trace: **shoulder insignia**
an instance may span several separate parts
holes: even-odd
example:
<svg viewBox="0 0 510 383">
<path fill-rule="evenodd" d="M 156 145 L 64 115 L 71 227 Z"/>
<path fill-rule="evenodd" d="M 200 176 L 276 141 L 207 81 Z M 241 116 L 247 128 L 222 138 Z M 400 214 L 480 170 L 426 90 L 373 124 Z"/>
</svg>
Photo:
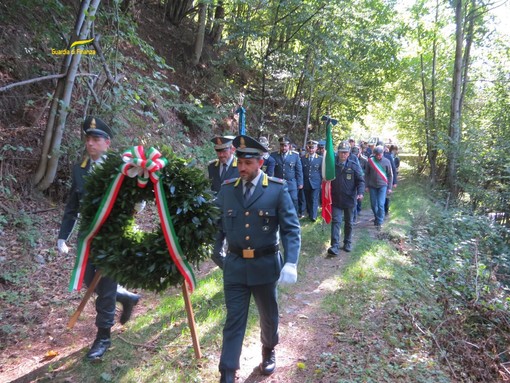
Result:
<svg viewBox="0 0 510 383">
<path fill-rule="evenodd" d="M 267 174 L 263 173 L 262 184 L 263 188 L 264 187 L 268 186 L 268 178 Z"/>
<path fill-rule="evenodd" d="M 299 155 L 300 154 L 296 151 L 291 151 L 291 153 Z"/>
<path fill-rule="evenodd" d="M 272 177 L 268 177 L 268 181 L 269 180 L 276 183 L 283 184 L 285 183 L 285 180 L 280 178 Z"/>
<path fill-rule="evenodd" d="M 234 157 L 232 163 L 232 167 L 237 167 L 237 157 Z"/>
<path fill-rule="evenodd" d="M 237 186 L 238 182 L 235 181 L 237 181 L 241 180 L 240 179 L 240 178 L 233 178 L 225 180 L 224 180 L 222 184 L 222 185 L 226 185 L 231 184 L 235 182 L 237 182 L 235 184 L 234 186 Z"/>
<path fill-rule="evenodd" d="M 90 157 L 86 156 L 85 157 L 82 162 L 80 166 L 82 168 L 86 168 L 87 164 L 88 164 L 89 158 Z"/>
<path fill-rule="evenodd" d="M 215 163 L 215 166 L 218 166 L 219 165 L 219 161 L 220 160 L 217 159 L 209 161 L 208 165 L 210 165 L 214 163 Z"/>
</svg>

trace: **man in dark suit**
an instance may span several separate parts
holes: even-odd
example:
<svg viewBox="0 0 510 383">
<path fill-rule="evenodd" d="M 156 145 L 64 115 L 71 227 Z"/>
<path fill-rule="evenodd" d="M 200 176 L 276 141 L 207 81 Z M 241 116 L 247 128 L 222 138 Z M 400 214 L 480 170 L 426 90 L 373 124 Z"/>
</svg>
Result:
<svg viewBox="0 0 510 383">
<path fill-rule="evenodd" d="M 327 252 L 329 257 L 338 257 L 340 248 L 341 226 L 343 220 L 344 226 L 344 231 L 343 250 L 349 253 L 352 249 L 352 237 L 353 223 L 352 216 L 357 200 L 363 198 L 365 185 L 364 179 L 361 168 L 357 162 L 351 160 L 350 156 L 351 148 L 348 141 L 344 141 L 339 144 L 335 161 L 335 179 L 331 181 L 332 209 L 331 236 L 331 245 Z"/>
<path fill-rule="evenodd" d="M 229 246 L 224 265 L 224 290 L 227 315 L 223 331 L 223 343 L 219 367 L 222 383 L 234 383 L 236 370 L 240 368 L 239 362 L 247 321 L 251 296 L 253 296 L 258 309 L 260 319 L 262 350 L 262 362 L 259 366 L 260 372 L 265 375 L 273 374 L 276 364 L 274 347 L 278 344 L 278 325 L 279 319 L 277 299 L 277 283 L 295 283 L 297 279 L 297 265 L 300 248 L 300 228 L 298 218 L 288 191 L 286 182 L 280 179 L 269 177 L 260 170 L 263 163 L 262 155 L 266 149 L 256 140 L 248 136 L 241 135 L 234 139 L 240 177 L 225 181 L 217 197 L 217 203 L 222 213 L 222 221 L 221 230 L 225 233 Z M 283 246 L 283 257 L 279 250 L 280 239 Z"/>
<path fill-rule="evenodd" d="M 279 139 L 280 150 L 270 154 L 275 160 L 275 171 L 274 176 L 287 181 L 288 190 L 297 213 L 298 211 L 298 190 L 303 188 L 303 176 L 301 160 L 298 153 L 290 151 L 290 140 L 284 136 Z"/>
<path fill-rule="evenodd" d="M 217 157 L 217 159 L 210 161 L 208 165 L 208 173 L 211 184 L 211 188 L 214 192 L 218 192 L 224 180 L 236 177 L 238 176 L 237 164 L 237 160 L 234 155 L 234 149 L 232 145 L 233 136 L 217 136 L 210 140 L 214 145 Z"/>
<path fill-rule="evenodd" d="M 239 176 L 237 165 L 237 159 L 234 155 L 234 151 L 235 149 L 232 144 L 233 136 L 218 136 L 211 139 L 218 158 L 209 162 L 208 169 L 209 178 L 211 181 L 211 188 L 215 193 L 219 192 L 222 183 L 226 180 Z M 223 270 L 223 266 L 225 255 L 225 235 L 219 231 L 216 238 L 211 259 L 219 267 Z"/>
<path fill-rule="evenodd" d="M 322 156 L 317 155 L 316 152 L 318 142 L 310 139 L 307 144 L 307 154 L 301 158 L 303 173 L 304 184 L 303 188 L 306 202 L 306 207 L 309 218 L 313 221 L 316 221 L 322 178 Z"/>
<path fill-rule="evenodd" d="M 87 117 L 83 124 L 83 129 L 86 139 L 86 147 L 87 155 L 81 164 L 75 164 L 72 171 L 72 184 L 68 201 L 66 205 L 58 237 L 57 245 L 58 251 L 62 254 L 67 254 L 69 250 L 66 242 L 70 236 L 77 220 L 81 198 L 83 197 L 84 191 L 85 177 L 95 166 L 99 166 L 104 160 L 105 154 L 109 147 L 112 134 L 110 127 L 103 121 L 96 117 Z M 90 361 L 99 360 L 111 345 L 111 327 L 113 326 L 116 306 L 116 302 L 121 302 L 123 309 L 120 319 L 122 325 L 130 319 L 133 308 L 138 302 L 139 296 L 130 292 L 118 285 L 116 281 L 106 276 L 102 276 L 98 283 L 95 291 L 97 295 L 96 302 L 96 320 L 97 334 L 94 342 L 86 357 Z M 88 286 L 96 273 L 96 269 L 89 259 L 84 276 L 84 282 Z"/>
</svg>

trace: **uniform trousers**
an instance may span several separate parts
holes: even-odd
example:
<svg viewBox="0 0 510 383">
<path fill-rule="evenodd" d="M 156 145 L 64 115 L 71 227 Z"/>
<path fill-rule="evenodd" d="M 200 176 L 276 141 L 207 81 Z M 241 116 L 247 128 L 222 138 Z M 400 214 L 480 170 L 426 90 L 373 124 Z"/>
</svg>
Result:
<svg viewBox="0 0 510 383">
<path fill-rule="evenodd" d="M 352 216 L 354 208 L 341 208 L 332 206 L 332 214 L 331 237 L 331 247 L 335 250 L 339 250 L 340 246 L 341 228 L 342 220 L 344 224 L 344 244 L 351 244 L 352 240 Z"/>
<path fill-rule="evenodd" d="M 240 368 L 240 358 L 248 317 L 251 296 L 253 295 L 259 313 L 261 333 L 261 342 L 263 346 L 272 349 L 278 344 L 278 322 L 279 324 L 277 297 L 277 281 L 271 283 L 251 286 L 241 283 L 224 282 L 225 301 L 227 310 L 227 316 L 223 332 L 223 342 L 219 368 L 221 370 L 236 370 Z"/>
<path fill-rule="evenodd" d="M 296 188 L 297 189 L 288 190 L 295 208 L 297 214 L 298 213 L 299 215 L 299 210 L 298 193 L 298 189 Z"/>
<path fill-rule="evenodd" d="M 106 276 L 101 276 L 95 290 L 97 296 L 95 304 L 96 306 L 96 319 L 95 323 L 98 328 L 111 328 L 114 324 L 116 306 L 117 286 L 117 282 Z M 96 272 L 95 266 L 88 260 L 84 276 L 84 281 L 87 286 L 89 286 Z"/>
<path fill-rule="evenodd" d="M 319 195 L 322 189 L 318 188 L 316 189 L 308 189 L 304 190 L 305 197 L 306 201 L 306 206 L 307 212 L 310 218 L 314 220 L 317 219 L 317 215 L 319 200 Z"/>
</svg>

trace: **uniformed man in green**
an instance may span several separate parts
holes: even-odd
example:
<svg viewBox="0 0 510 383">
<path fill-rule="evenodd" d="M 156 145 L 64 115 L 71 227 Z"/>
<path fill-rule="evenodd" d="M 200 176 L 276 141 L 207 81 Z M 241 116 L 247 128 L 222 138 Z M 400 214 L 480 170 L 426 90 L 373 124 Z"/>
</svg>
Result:
<svg viewBox="0 0 510 383">
<path fill-rule="evenodd" d="M 284 180 L 268 177 L 261 169 L 263 162 L 262 155 L 267 149 L 250 136 L 240 135 L 233 140 L 238 160 L 239 177 L 224 182 L 217 197 L 217 203 L 222 213 L 222 221 L 221 230 L 226 234 L 228 249 L 224 264 L 224 287 L 227 315 L 224 327 L 222 351 L 219 366 L 222 383 L 234 383 L 236 370 L 240 368 L 239 362 L 247 321 L 251 296 L 253 296 L 259 312 L 261 329 L 262 361 L 259 366 L 260 372 L 265 375 L 273 374 L 276 364 L 274 347 L 278 344 L 278 322 L 277 283 L 295 283 L 297 279 L 296 269 L 300 250 L 300 227 L 296 211 Z M 280 240 L 283 247 L 283 255 L 279 251 Z"/>
</svg>

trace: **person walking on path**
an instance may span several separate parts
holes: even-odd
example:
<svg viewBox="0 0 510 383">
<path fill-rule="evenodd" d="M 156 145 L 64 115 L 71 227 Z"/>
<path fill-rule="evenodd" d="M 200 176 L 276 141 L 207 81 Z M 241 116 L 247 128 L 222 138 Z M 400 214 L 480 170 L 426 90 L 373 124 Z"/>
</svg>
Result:
<svg viewBox="0 0 510 383">
<path fill-rule="evenodd" d="M 275 160 L 275 167 L 274 176 L 287 181 L 288 189 L 296 211 L 299 212 L 298 207 L 298 190 L 303 189 L 303 176 L 301 160 L 298 153 L 290 151 L 290 140 L 285 137 L 280 137 L 279 140 L 280 150 L 270 154 Z"/>
<path fill-rule="evenodd" d="M 371 207 L 374 215 L 374 225 L 378 228 L 380 228 L 385 218 L 385 212 L 384 207 L 387 194 L 392 194 L 393 178 L 392 168 L 390 162 L 383 155 L 385 149 L 381 146 L 376 146 L 374 149 L 374 154 L 368 160 L 368 161 L 365 173 L 365 179 L 367 190 L 370 194 Z"/>
<path fill-rule="evenodd" d="M 331 245 L 327 252 L 329 257 L 338 257 L 340 249 L 340 237 L 342 220 L 344 224 L 344 236 L 343 247 L 344 251 L 349 252 L 352 250 L 352 246 L 353 212 L 356 207 L 357 200 L 362 199 L 364 193 L 365 185 L 361 168 L 357 162 L 351 160 L 350 155 L 351 148 L 348 141 L 344 141 L 339 144 L 335 158 L 335 179 L 331 181 L 332 211 L 331 234 Z"/>
<path fill-rule="evenodd" d="M 240 177 L 225 181 L 217 197 L 216 202 L 221 212 L 221 231 L 225 233 L 228 244 L 228 250 L 225 260 L 223 274 L 225 301 L 227 313 L 223 331 L 223 340 L 219 368 L 221 374 L 220 383 L 234 383 L 236 370 L 240 369 L 240 358 L 248 317 L 251 295 L 254 299 L 260 316 L 262 352 L 262 361 L 258 368 L 263 375 L 272 375 L 276 366 L 275 346 L 279 343 L 278 329 L 279 317 L 277 298 L 277 283 L 295 283 L 297 279 L 297 269 L 301 240 L 299 221 L 287 188 L 287 183 L 283 180 L 267 176 L 261 169 L 263 162 L 262 156 L 266 149 L 257 141 L 249 136 L 241 135 L 234 139 Z M 283 247 L 283 257 L 279 250 L 280 240 Z"/>
<path fill-rule="evenodd" d="M 210 161 L 208 165 L 208 173 L 211 184 L 211 190 L 218 194 L 222 184 L 225 180 L 239 176 L 237 165 L 237 159 L 234 155 L 235 148 L 232 146 L 233 136 L 216 136 L 210 140 L 214 145 L 217 157 L 217 159 Z M 225 237 L 220 231 L 216 237 L 211 258 L 216 265 L 222 270 L 225 256 Z"/>
<path fill-rule="evenodd" d="M 110 145 L 110 140 L 112 136 L 112 132 L 109 126 L 98 117 L 87 117 L 83 124 L 83 129 L 86 139 L 86 150 L 88 155 L 81 164 L 75 164 L 72 170 L 72 184 L 68 201 L 66 205 L 58 237 L 57 248 L 60 254 L 68 254 L 69 249 L 66 243 L 72 232 L 77 221 L 81 198 L 84 194 L 85 176 L 104 161 L 106 153 Z M 97 295 L 96 302 L 96 320 L 97 334 L 92 346 L 86 356 L 87 360 L 92 361 L 100 360 L 111 345 L 111 328 L 114 324 L 116 302 L 121 302 L 123 309 L 120 319 L 120 324 L 125 324 L 131 317 L 133 308 L 139 301 L 139 295 L 129 292 L 112 279 L 106 276 L 102 276 L 99 281 L 95 290 Z M 89 258 L 83 280 L 88 287 L 96 274 L 96 268 Z"/>
<path fill-rule="evenodd" d="M 319 201 L 319 196 L 321 191 L 322 175 L 322 156 L 317 155 L 316 152 L 318 142 L 310 139 L 307 144 L 307 154 L 301 158 L 303 173 L 304 186 L 303 187 L 306 208 L 309 218 L 314 222 L 316 221 Z"/>
</svg>

